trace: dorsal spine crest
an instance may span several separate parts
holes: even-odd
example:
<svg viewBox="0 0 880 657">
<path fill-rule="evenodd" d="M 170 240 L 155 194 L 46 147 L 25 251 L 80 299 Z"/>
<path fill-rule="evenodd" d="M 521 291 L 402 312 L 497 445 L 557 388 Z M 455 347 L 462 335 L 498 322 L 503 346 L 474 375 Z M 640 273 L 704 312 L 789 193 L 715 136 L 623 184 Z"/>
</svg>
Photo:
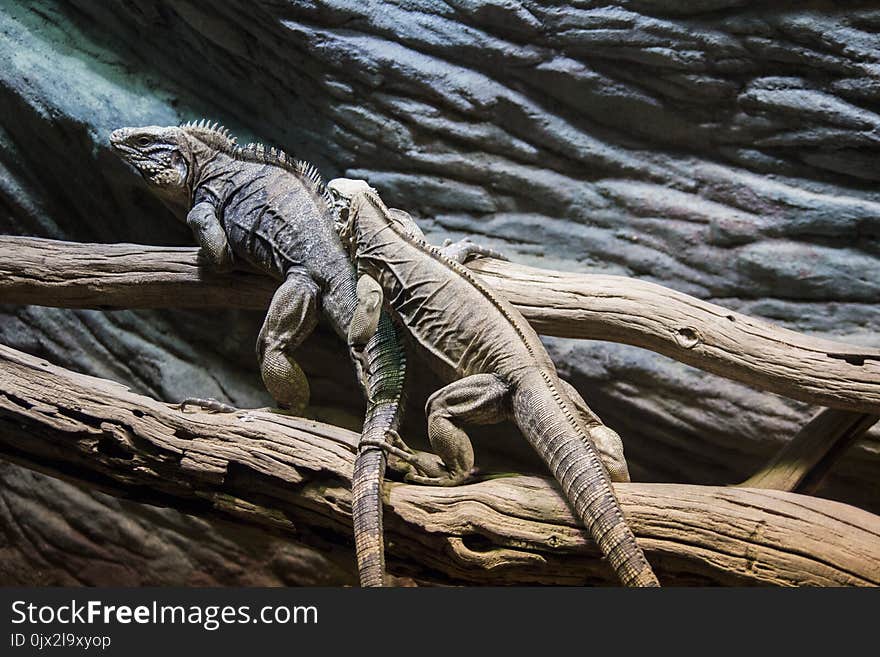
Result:
<svg viewBox="0 0 880 657">
<path fill-rule="evenodd" d="M 244 146 L 238 146 L 235 139 L 227 129 L 216 122 L 212 124 L 206 120 L 192 121 L 179 125 L 181 129 L 210 147 L 240 161 L 258 163 L 277 166 L 294 175 L 312 192 L 325 208 L 332 207 L 333 201 L 316 167 L 304 160 L 296 160 L 282 150 L 259 143 L 250 143 Z"/>
<path fill-rule="evenodd" d="M 375 205 L 381 208 L 393 232 L 448 267 L 470 283 L 505 317 L 525 346 L 528 353 L 533 357 L 537 357 L 528 338 L 522 330 L 518 322 L 498 300 L 494 293 L 474 277 L 471 271 L 461 264 L 446 257 L 436 246 L 429 244 L 426 240 L 406 234 L 397 223 L 389 219 L 386 206 L 374 190 L 370 189 L 363 192 Z M 564 398 L 552 378 L 543 368 L 539 368 L 542 377 L 552 392 L 554 399 L 562 410 L 566 418 L 578 434 L 583 438 L 589 440 L 589 436 L 582 430 L 581 423 L 576 420 L 569 404 Z"/>
<path fill-rule="evenodd" d="M 477 280 L 467 268 L 443 255 L 438 248 L 421 239 L 416 239 L 402 231 L 396 222 L 389 220 L 390 228 L 400 237 L 408 241 L 451 269 L 470 283 L 501 312 L 504 317 L 510 322 L 518 336 L 522 339 L 527 349 L 531 355 L 535 355 L 527 338 L 515 318 L 511 316 L 506 308 L 500 303 L 495 295 L 481 282 Z M 381 207 L 387 219 L 387 213 L 384 204 L 376 193 L 372 189 L 364 192 L 372 202 Z"/>
</svg>

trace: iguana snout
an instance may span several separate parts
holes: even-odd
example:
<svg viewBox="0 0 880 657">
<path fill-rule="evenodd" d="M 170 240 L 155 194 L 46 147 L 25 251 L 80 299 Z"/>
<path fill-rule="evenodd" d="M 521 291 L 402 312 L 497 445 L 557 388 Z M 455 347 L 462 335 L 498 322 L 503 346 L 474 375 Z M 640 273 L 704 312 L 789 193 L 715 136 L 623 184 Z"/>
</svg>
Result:
<svg viewBox="0 0 880 657">
<path fill-rule="evenodd" d="M 328 183 L 327 187 L 334 199 L 339 202 L 343 201 L 348 202 L 358 193 L 364 191 L 368 191 L 372 189 L 366 181 L 359 179 L 335 178 Z"/>
<path fill-rule="evenodd" d="M 186 144 L 185 137 L 179 129 L 171 127 L 149 126 L 145 127 L 126 127 L 115 130 L 110 134 L 109 143 L 123 159 L 137 169 L 146 181 L 155 186 L 167 191 L 185 188 L 188 174 L 188 164 L 184 155 Z"/>
</svg>

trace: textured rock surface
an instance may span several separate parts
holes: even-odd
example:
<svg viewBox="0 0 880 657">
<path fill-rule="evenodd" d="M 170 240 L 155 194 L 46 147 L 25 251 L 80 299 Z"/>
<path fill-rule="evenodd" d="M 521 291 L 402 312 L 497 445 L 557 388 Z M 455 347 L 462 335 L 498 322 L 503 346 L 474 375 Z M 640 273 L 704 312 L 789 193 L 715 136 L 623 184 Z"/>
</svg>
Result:
<svg viewBox="0 0 880 657">
<path fill-rule="evenodd" d="M 637 276 L 805 331 L 880 347 L 880 196 L 876 191 L 880 113 L 880 12 L 857 3 L 745 3 L 740 0 L 581 2 L 573 3 L 460 0 L 388 2 L 222 2 L 146 1 L 103 3 L 6 2 L 0 13 L 0 231 L 81 240 L 185 244 L 190 237 L 106 147 L 107 132 L 120 124 L 171 123 L 204 115 L 223 122 L 245 140 L 254 136 L 314 161 L 328 177 L 340 174 L 370 178 L 390 203 L 417 213 L 434 239 L 470 233 L 530 265 Z M 636 479 L 726 484 L 744 478 L 816 410 L 736 385 L 652 354 L 614 344 L 554 341 L 550 345 L 562 368 L 601 415 L 624 436 Z M 78 370 L 116 379 L 163 399 L 212 394 L 244 406 L 266 404 L 252 354 L 259 318 L 246 313 L 92 312 L 17 307 L 0 315 L 0 341 Z M 877 430 L 850 452 L 822 494 L 879 510 Z M 264 581 L 274 578 L 265 551 L 251 555 L 253 543 L 215 528 L 204 532 L 217 547 L 191 551 L 191 569 L 177 568 L 181 581 L 243 581 L 211 560 L 252 558 Z M 64 516 L 107 523 L 123 515 L 144 526 L 190 527 L 193 521 L 169 511 L 136 508 L 51 483 L 80 510 Z M 315 384 L 315 404 L 336 409 L 344 398 L 347 424 L 359 412 L 350 369 L 337 355 L 339 375 L 327 378 L 327 357 L 337 343 L 324 336 L 307 344 L 305 364 L 324 375 Z M 29 505 L 56 513 L 39 491 L 47 480 L 5 466 L 2 476 L 17 493 L 5 496 L 4 528 Z M 13 529 L 0 533 L 1 547 L 38 572 L 65 550 L 48 540 L 39 553 Z M 487 459 L 513 448 L 510 468 L 530 465 L 525 447 L 506 445 L 489 435 Z M 190 544 L 194 531 L 158 533 L 165 550 Z M 410 418 L 410 433 L 421 429 L 418 418 Z"/>
</svg>

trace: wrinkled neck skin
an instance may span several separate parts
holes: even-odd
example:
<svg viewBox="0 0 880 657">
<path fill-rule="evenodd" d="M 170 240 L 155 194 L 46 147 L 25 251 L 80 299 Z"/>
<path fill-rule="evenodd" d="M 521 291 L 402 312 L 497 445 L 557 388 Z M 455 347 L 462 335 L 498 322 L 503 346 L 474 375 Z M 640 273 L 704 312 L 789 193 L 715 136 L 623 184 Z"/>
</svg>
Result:
<svg viewBox="0 0 880 657">
<path fill-rule="evenodd" d="M 229 160 L 228 156 L 218 152 L 195 140 L 190 140 L 186 147 L 181 150 L 187 165 L 187 174 L 185 183 L 181 185 L 165 186 L 151 185 L 152 190 L 157 197 L 174 215 L 179 220 L 185 223 L 187 215 L 194 205 L 204 199 L 195 197 L 203 182 L 210 178 L 212 172 L 216 173 L 219 169 L 218 159 L 222 156 Z M 215 201 L 220 199 L 211 199 Z"/>
<path fill-rule="evenodd" d="M 375 276 L 374 268 L 369 265 L 374 251 L 379 251 L 384 241 L 381 236 L 382 232 L 391 231 L 390 239 L 399 238 L 393 230 L 393 221 L 384 205 L 379 200 L 363 195 L 358 198 L 356 207 L 352 209 L 349 226 L 346 232 L 346 239 L 350 241 L 360 271 Z"/>
<path fill-rule="evenodd" d="M 190 206 L 206 200 L 212 202 L 215 206 L 223 200 L 227 188 L 230 183 L 228 174 L 233 164 L 233 159 L 227 154 L 209 147 L 195 140 L 190 147 L 190 152 L 187 158 L 188 163 L 187 182 L 186 189 Z"/>
</svg>

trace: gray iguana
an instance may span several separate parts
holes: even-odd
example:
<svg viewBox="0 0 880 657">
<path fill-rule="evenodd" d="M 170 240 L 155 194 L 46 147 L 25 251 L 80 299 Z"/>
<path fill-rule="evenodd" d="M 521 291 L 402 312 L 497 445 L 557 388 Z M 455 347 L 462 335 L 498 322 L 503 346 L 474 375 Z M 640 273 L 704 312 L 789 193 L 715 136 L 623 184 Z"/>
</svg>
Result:
<svg viewBox="0 0 880 657">
<path fill-rule="evenodd" d="M 310 393 L 306 379 L 292 353 L 314 329 L 320 311 L 339 335 L 346 337 L 356 305 L 356 281 L 353 268 L 334 230 L 330 200 L 316 170 L 305 162 L 293 160 L 283 152 L 254 143 L 241 148 L 224 128 L 203 121 L 175 127 L 141 127 L 117 129 L 109 139 L 121 157 L 136 168 L 155 191 L 191 227 L 205 262 L 223 270 L 242 263 L 280 279 L 258 338 L 257 351 L 261 374 L 267 389 L 281 406 L 298 413 L 306 404 Z M 384 555 L 382 535 L 381 483 L 387 462 L 381 446 L 388 440 L 396 442 L 398 450 L 406 451 L 396 432 L 399 424 L 406 360 L 392 322 L 382 315 L 375 336 L 366 344 L 358 377 L 369 402 L 353 474 L 352 511 L 361 585 L 378 587 L 384 583 Z M 187 400 L 216 411 L 236 410 L 213 400 Z"/>
<path fill-rule="evenodd" d="M 343 208 L 336 227 L 358 269 L 358 307 L 349 329 L 349 343 L 353 350 L 363 349 L 374 335 L 384 308 L 390 309 L 416 345 L 426 352 L 442 378 L 450 383 L 433 394 L 425 405 L 430 444 L 445 466 L 431 471 L 432 464 L 420 464 L 423 470 L 432 474 L 415 479 L 438 485 L 453 485 L 468 479 L 474 464 L 473 448 L 462 424 L 494 424 L 510 417 L 551 469 L 570 503 L 623 583 L 632 586 L 660 586 L 658 581 L 625 520 L 603 461 L 603 457 L 618 479 L 628 479 L 619 436 L 600 422 L 573 387 L 560 379 L 537 334 L 508 301 L 493 292 L 465 268 L 425 241 L 414 225 L 406 225 L 400 214 L 392 214 L 366 182 L 338 179 L 328 185 Z"/>
</svg>

